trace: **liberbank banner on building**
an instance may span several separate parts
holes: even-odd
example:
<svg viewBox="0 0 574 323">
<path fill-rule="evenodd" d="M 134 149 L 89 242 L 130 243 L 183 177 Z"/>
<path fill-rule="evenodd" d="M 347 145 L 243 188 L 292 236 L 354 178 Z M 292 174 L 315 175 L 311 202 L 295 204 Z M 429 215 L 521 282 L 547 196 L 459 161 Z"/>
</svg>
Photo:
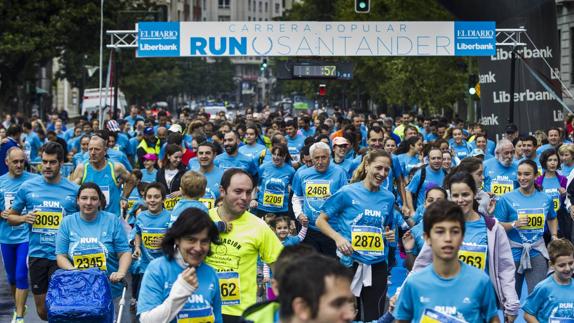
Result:
<svg viewBox="0 0 574 323">
<path fill-rule="evenodd" d="M 214 56 L 488 56 L 496 54 L 496 40 L 495 23 L 486 21 L 474 22 L 467 21 L 445 22 L 318 22 L 292 21 L 288 22 L 142 22 L 137 24 L 138 38 L 137 57 L 191 57 Z"/>
</svg>

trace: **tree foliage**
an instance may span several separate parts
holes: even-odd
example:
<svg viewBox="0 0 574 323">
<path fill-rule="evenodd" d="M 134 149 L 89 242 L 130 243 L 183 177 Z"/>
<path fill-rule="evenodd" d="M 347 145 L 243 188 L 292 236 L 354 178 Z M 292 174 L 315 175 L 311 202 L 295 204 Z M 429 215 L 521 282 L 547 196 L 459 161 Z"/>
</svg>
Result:
<svg viewBox="0 0 574 323">
<path fill-rule="evenodd" d="M 92 58 L 99 43 L 99 7 L 98 1 L 78 0 L 45 0 L 41 1 L 23 0 L 8 0 L 0 2 L 0 107 L 7 110 L 8 106 L 13 109 L 28 103 L 34 91 L 35 82 L 38 78 L 38 69 L 48 63 L 55 57 L 62 57 L 63 70 L 61 74 L 66 76 L 73 84 L 77 83 L 82 74 L 78 69 L 80 57 L 84 60 Z M 105 8 L 105 17 L 113 19 L 117 10 L 123 6 L 122 1 L 118 0 L 107 0 Z M 108 25 L 110 19 L 106 19 Z"/>
<path fill-rule="evenodd" d="M 344 59 L 353 61 L 355 65 L 353 73 L 354 78 L 349 85 L 331 84 L 329 94 L 339 95 L 346 90 L 348 94 L 358 97 L 367 97 L 380 104 L 418 106 L 428 111 L 450 106 L 465 95 L 465 82 L 467 75 L 453 57 L 350 57 Z M 308 0 L 295 4 L 284 20 L 294 21 L 303 20 L 324 20 L 323 17 L 330 17 L 334 21 L 448 21 L 454 18 L 434 0 L 386 0 L 372 1 L 370 14 L 355 14 L 354 9 L 354 0 L 337 0 L 329 1 L 332 5 L 326 5 L 324 0 Z M 283 86 L 288 89 L 294 89 L 302 86 L 293 83 L 301 81 L 289 81 Z M 303 86 L 316 86 L 313 82 L 306 81 Z M 320 12 L 317 8 L 323 8 L 332 12 Z"/>
</svg>

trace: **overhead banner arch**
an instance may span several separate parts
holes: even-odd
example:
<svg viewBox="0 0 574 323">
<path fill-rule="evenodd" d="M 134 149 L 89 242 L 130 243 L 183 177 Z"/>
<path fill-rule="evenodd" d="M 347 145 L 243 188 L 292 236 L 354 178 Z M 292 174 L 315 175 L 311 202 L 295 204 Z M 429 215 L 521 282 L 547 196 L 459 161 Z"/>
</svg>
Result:
<svg viewBox="0 0 574 323">
<path fill-rule="evenodd" d="M 424 21 L 334 22 L 278 21 L 270 22 L 238 22 L 142 22 L 137 24 L 137 57 L 191 57 L 244 56 L 490 56 L 496 54 L 496 27 L 493 21 L 465 21 L 433 22 Z"/>
</svg>

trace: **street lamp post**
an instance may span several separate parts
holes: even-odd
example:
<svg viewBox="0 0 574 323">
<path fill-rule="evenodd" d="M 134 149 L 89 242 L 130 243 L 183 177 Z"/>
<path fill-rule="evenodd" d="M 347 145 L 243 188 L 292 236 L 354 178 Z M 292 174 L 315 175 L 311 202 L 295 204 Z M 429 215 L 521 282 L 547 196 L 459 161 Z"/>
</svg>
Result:
<svg viewBox="0 0 574 323">
<path fill-rule="evenodd" d="M 98 112 L 99 118 L 99 124 L 101 129 L 103 129 L 103 119 L 102 96 L 102 76 L 103 54 L 103 10 L 104 0 L 100 0 L 100 44 L 99 51 L 100 49 L 99 56 L 99 114 Z"/>
</svg>

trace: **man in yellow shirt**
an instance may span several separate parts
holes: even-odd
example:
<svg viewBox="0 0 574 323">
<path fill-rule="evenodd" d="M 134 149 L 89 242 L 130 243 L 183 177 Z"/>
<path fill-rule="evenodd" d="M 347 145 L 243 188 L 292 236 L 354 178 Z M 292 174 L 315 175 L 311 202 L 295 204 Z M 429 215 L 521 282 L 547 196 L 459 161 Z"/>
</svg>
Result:
<svg viewBox="0 0 574 323">
<path fill-rule="evenodd" d="M 221 294 L 223 321 L 227 323 L 238 322 L 243 311 L 248 307 L 256 303 L 257 283 L 257 262 L 258 256 L 266 263 L 272 267 L 283 247 L 280 241 L 275 234 L 264 221 L 247 211 L 252 195 L 254 185 L 251 176 L 241 169 L 231 168 L 223 174 L 220 184 L 220 194 L 222 198 L 222 206 L 210 210 L 209 214 L 214 222 L 225 221 L 231 229 L 220 234 L 221 244 L 212 246 L 210 256 L 205 260 L 208 264 L 215 268 L 218 274 Z"/>
</svg>

